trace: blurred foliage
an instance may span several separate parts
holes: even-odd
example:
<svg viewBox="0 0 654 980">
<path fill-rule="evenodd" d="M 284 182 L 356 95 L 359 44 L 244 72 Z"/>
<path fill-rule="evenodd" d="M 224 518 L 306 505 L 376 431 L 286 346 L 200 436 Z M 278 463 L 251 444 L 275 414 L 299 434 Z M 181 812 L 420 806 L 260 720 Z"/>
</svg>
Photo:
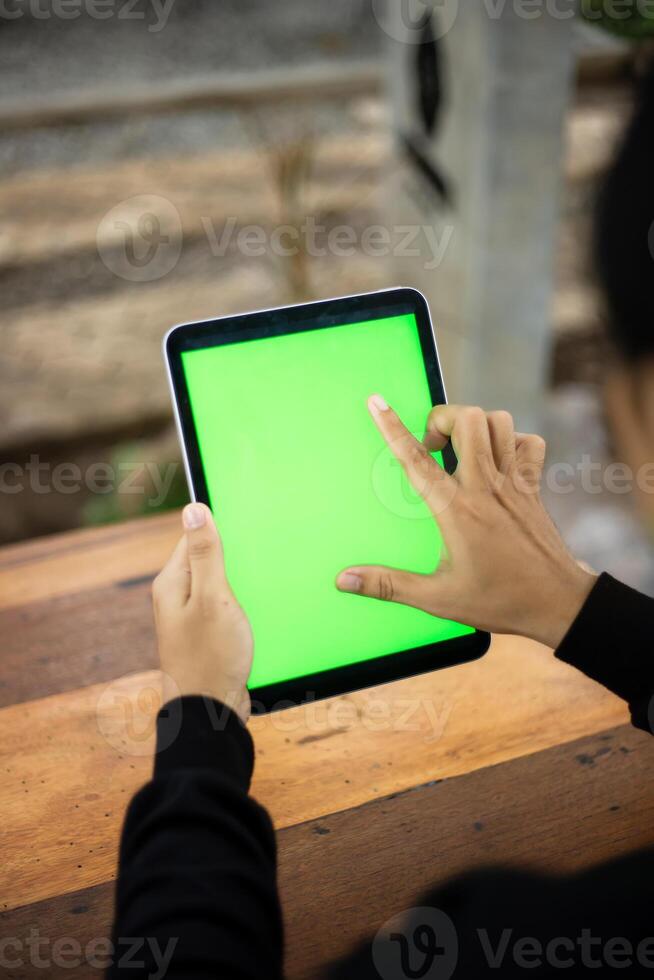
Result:
<svg viewBox="0 0 654 980">
<path fill-rule="evenodd" d="M 654 5 L 646 0 L 581 0 L 581 14 L 589 22 L 625 39 L 640 40 L 654 36 Z"/>
<path fill-rule="evenodd" d="M 93 496 L 86 502 L 83 513 L 83 524 L 93 526 L 122 521 L 132 517 L 152 515 L 181 507 L 190 501 L 183 465 L 176 451 L 176 437 L 173 429 L 162 438 L 151 441 L 139 441 L 115 446 L 110 463 L 116 478 L 110 492 Z"/>
</svg>

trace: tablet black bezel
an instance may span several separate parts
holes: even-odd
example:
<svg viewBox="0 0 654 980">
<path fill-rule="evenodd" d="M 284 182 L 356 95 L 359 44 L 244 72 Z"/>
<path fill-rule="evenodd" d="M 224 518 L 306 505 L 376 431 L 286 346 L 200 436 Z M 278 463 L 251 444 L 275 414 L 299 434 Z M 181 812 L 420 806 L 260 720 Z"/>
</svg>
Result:
<svg viewBox="0 0 654 980">
<path fill-rule="evenodd" d="M 164 347 L 176 417 L 185 457 L 186 471 L 192 498 L 209 505 L 209 497 L 181 357 L 184 351 L 282 335 L 409 313 L 415 314 L 432 402 L 441 405 L 446 398 L 429 310 L 423 295 L 410 287 L 388 290 L 230 316 L 176 326 L 165 336 Z M 389 682 L 470 661 L 481 657 L 488 649 L 490 638 L 487 633 L 478 631 L 458 638 L 401 651 L 358 663 L 250 690 L 254 713 L 264 713 Z M 449 445 L 443 453 L 446 468 L 452 472 L 457 462 Z"/>
</svg>

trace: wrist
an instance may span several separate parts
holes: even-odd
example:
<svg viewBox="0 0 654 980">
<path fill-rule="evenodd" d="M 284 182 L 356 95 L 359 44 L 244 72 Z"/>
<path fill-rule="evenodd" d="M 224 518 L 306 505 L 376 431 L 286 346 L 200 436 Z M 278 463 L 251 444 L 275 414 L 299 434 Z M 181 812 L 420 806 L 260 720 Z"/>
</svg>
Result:
<svg viewBox="0 0 654 980">
<path fill-rule="evenodd" d="M 564 571 L 560 570 L 547 581 L 543 581 L 539 599 L 539 611 L 525 635 L 553 649 L 557 649 L 572 626 L 597 582 L 598 576 L 574 563 Z"/>
<path fill-rule="evenodd" d="M 236 713 L 207 703 L 207 697 L 196 697 L 187 695 L 180 701 L 170 703 L 157 716 L 157 739 L 154 766 L 154 777 L 165 776 L 180 770 L 213 770 L 220 773 L 221 779 L 227 779 L 237 784 L 242 791 L 248 792 L 253 769 L 254 754 L 251 736 Z"/>
<path fill-rule="evenodd" d="M 167 673 L 162 674 L 162 691 L 163 703 L 179 698 L 196 696 L 216 700 L 236 713 L 245 726 L 250 716 L 251 710 L 251 703 L 249 693 L 246 686 L 241 683 L 216 683 L 214 679 L 209 682 L 204 682 L 200 679 L 178 675 L 174 677 Z"/>
</svg>

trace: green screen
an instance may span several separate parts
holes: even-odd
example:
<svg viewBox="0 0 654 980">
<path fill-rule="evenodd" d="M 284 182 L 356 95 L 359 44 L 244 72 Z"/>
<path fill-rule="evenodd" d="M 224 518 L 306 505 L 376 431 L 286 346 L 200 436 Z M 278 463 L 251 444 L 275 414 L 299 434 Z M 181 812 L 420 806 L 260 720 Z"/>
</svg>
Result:
<svg viewBox="0 0 654 980">
<path fill-rule="evenodd" d="M 379 563 L 425 572 L 435 568 L 441 549 L 440 534 L 424 503 L 416 496 L 367 412 L 367 398 L 377 391 L 385 397 L 412 431 L 422 433 L 431 401 L 415 317 L 411 314 L 183 352 L 182 359 L 211 505 L 223 539 L 229 579 L 252 624 L 256 644 L 251 689 L 471 633 L 471 628 L 435 618 L 415 609 L 338 592 L 334 583 L 337 573 L 348 565 Z"/>
</svg>

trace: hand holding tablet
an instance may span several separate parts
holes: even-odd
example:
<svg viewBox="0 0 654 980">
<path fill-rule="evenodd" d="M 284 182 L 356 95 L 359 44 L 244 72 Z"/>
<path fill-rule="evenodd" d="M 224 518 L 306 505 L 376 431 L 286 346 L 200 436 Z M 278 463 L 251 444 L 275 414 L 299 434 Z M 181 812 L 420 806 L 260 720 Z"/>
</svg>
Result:
<svg viewBox="0 0 654 980">
<path fill-rule="evenodd" d="M 383 391 L 412 431 L 421 431 L 432 404 L 446 401 L 431 322 L 424 298 L 413 290 L 400 289 L 179 326 L 167 334 L 165 350 L 192 498 L 210 505 L 223 538 L 227 576 L 252 625 L 256 645 L 250 688 L 256 710 L 266 710 L 384 682 L 473 659 L 485 651 L 489 637 L 469 626 L 394 603 L 367 603 L 335 589 L 334 576 L 347 557 L 429 573 L 438 565 L 443 540 L 426 504 L 412 488 L 364 407 L 370 392 Z M 454 466 L 454 458 L 446 448 L 434 465 Z"/>
<path fill-rule="evenodd" d="M 252 665 L 253 641 L 250 624 L 225 575 L 224 558 L 220 537 L 210 512 L 204 504 L 188 504 L 183 513 L 184 533 L 170 558 L 153 583 L 153 603 L 161 670 L 164 703 L 181 696 L 198 695 L 211 697 L 234 710 L 244 723 L 249 718 L 250 708 L 247 684 Z"/>
<path fill-rule="evenodd" d="M 250 684 L 255 710 L 270 710 L 459 663 L 480 656 L 488 646 L 487 630 L 523 632 L 554 645 L 593 582 L 567 552 L 540 501 L 538 490 L 545 449 L 539 437 L 516 435 L 509 414 L 447 406 L 429 312 L 421 295 L 401 289 L 179 326 L 167 335 L 165 347 L 192 497 L 212 507 L 223 537 L 228 578 L 252 625 L 256 643 Z M 362 597 L 391 599 L 384 603 L 362 601 Z"/>
</svg>

